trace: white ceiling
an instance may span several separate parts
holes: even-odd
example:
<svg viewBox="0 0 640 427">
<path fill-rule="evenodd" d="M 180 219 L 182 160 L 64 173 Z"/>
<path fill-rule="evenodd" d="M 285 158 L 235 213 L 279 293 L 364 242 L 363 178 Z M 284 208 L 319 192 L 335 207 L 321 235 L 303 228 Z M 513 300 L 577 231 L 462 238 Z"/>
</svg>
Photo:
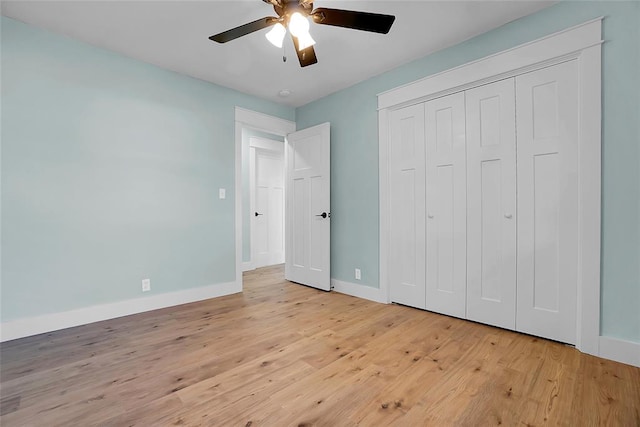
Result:
<svg viewBox="0 0 640 427">
<path fill-rule="evenodd" d="M 304 68 L 300 67 L 290 39 L 284 42 L 288 58 L 286 63 L 282 61 L 283 52 L 269 43 L 264 37 L 265 29 L 225 44 L 210 42 L 209 36 L 262 17 L 275 15 L 272 6 L 259 0 L 143 1 L 1 1 L 3 15 L 156 65 L 160 67 L 290 106 L 300 106 L 428 54 L 455 44 L 551 5 L 554 1 L 404 1 L 317 0 L 313 6 L 376 12 L 396 15 L 396 20 L 389 34 L 383 35 L 322 25 L 312 25 L 310 32 L 316 41 L 317 64 Z M 283 88 L 292 92 L 287 98 L 277 95 Z"/>
</svg>

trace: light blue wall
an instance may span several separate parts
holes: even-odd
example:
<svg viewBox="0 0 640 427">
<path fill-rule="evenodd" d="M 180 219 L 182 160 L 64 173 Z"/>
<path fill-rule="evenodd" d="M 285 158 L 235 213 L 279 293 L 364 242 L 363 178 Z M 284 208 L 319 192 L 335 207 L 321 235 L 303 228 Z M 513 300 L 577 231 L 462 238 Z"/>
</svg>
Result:
<svg viewBox="0 0 640 427">
<path fill-rule="evenodd" d="M 377 93 L 515 46 L 604 15 L 603 78 L 603 191 L 602 274 L 602 331 L 604 335 L 640 342 L 640 207 L 640 69 L 639 48 L 640 2 L 564 2 L 516 21 L 458 45 L 438 52 L 297 109 L 296 118 L 298 130 L 327 121 L 331 122 L 332 193 L 331 198 L 332 220 L 332 278 L 353 282 L 354 268 L 362 268 L 362 284 L 379 287 L 378 178 Z"/>
<path fill-rule="evenodd" d="M 293 121 L 294 109 L 180 75 L 38 29 L 4 17 L 1 22 L 2 74 L 1 162 L 2 254 L 1 321 L 5 321 L 141 297 L 141 278 L 151 278 L 152 290 L 148 295 L 234 281 L 234 106 L 239 106 Z M 227 199 L 218 200 L 219 187 L 227 188 Z"/>
<path fill-rule="evenodd" d="M 2 17 L 1 220 L 1 321 L 140 297 L 140 278 L 151 277 L 153 294 L 233 280 L 233 180 L 234 105 L 293 120 L 294 110 L 234 91 L 166 71 Z M 378 93 L 537 38 L 599 16 L 604 16 L 603 79 L 603 145 L 602 334 L 640 342 L 640 82 L 639 34 L 640 4 L 636 2 L 565 2 L 297 109 L 294 114 L 299 129 L 327 121 L 332 124 L 332 278 L 353 282 L 353 268 L 362 268 L 362 284 L 378 288 L 378 149 L 376 99 Z M 227 188 L 227 200 L 217 200 L 217 188 Z"/>
<path fill-rule="evenodd" d="M 259 137 L 284 142 L 284 137 L 250 129 L 243 129 L 242 138 L 242 201 L 243 211 L 242 215 L 243 227 L 242 235 L 243 245 L 243 254 L 242 261 L 247 262 L 251 261 L 251 236 L 250 223 L 251 219 L 250 192 L 250 152 L 249 141 L 251 137 Z"/>
</svg>

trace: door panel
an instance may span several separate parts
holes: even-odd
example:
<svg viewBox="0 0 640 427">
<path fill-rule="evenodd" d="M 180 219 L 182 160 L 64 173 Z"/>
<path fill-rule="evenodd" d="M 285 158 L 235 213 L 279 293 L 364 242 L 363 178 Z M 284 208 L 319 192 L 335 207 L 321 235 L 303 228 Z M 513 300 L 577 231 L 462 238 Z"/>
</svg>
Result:
<svg viewBox="0 0 640 427">
<path fill-rule="evenodd" d="M 564 63 L 516 77 L 518 157 L 518 284 L 516 330 L 572 344 L 576 341 L 577 258 L 578 248 L 578 155 L 579 83 L 576 60 Z"/>
<path fill-rule="evenodd" d="M 458 93 L 430 101 L 425 104 L 426 180 L 426 309 L 459 317 L 465 317 L 466 295 L 466 173 L 464 93 Z"/>
<path fill-rule="evenodd" d="M 285 259 L 284 232 L 284 176 L 282 176 L 282 187 L 272 187 L 269 208 L 269 230 L 271 231 L 270 240 L 270 250 L 272 254 L 272 264 L 280 264 L 284 263 Z M 284 160 L 279 164 L 282 166 L 281 171 L 282 175 L 284 175 Z"/>
<path fill-rule="evenodd" d="M 293 229 L 298 230 L 304 230 L 308 229 L 308 212 L 306 200 L 307 196 L 305 189 L 306 182 L 303 178 L 293 179 L 293 188 L 291 198 L 297 202 L 292 204 L 293 213 L 291 216 L 293 219 Z M 295 267 L 300 268 L 305 268 L 307 256 L 306 257 L 307 245 L 307 235 L 302 232 L 292 234 L 292 250 L 288 250 L 292 255 L 291 259 Z"/>
<path fill-rule="evenodd" d="M 515 329 L 516 285 L 516 151 L 515 128 L 515 82 L 512 78 L 466 91 L 467 157 L 468 220 L 467 317 L 472 320 L 510 329 Z"/>
<path fill-rule="evenodd" d="M 268 237 L 269 237 L 267 220 L 265 215 L 268 208 L 268 199 L 269 187 L 257 185 L 255 199 L 255 212 L 260 212 L 260 216 L 252 216 L 255 223 L 254 231 L 255 251 L 255 267 L 258 268 L 267 265 L 267 261 L 258 259 L 268 255 L 269 249 L 269 244 Z"/>
<path fill-rule="evenodd" d="M 430 212 L 435 212 L 437 216 L 434 220 L 437 224 L 436 232 L 437 236 L 434 242 L 435 246 L 436 266 L 435 272 L 436 276 L 435 286 L 436 290 L 451 293 L 455 292 L 454 285 L 454 244 L 452 237 L 455 231 L 454 226 L 454 217 L 455 213 L 454 202 L 454 197 L 455 192 L 454 183 L 454 170 L 453 165 L 436 166 L 436 181 L 437 191 L 435 195 L 436 199 L 434 204 L 430 206 Z"/>
<path fill-rule="evenodd" d="M 287 140 L 286 162 L 287 166 L 286 212 L 291 221 L 287 221 L 285 276 L 287 280 L 319 288 L 325 290 L 330 290 L 330 126 L 328 122 L 317 126 L 289 134 Z"/>
<path fill-rule="evenodd" d="M 321 233 L 326 231 L 323 225 L 328 222 L 316 213 L 323 213 L 325 207 L 322 195 L 324 188 L 324 177 L 318 176 L 314 176 L 310 178 L 310 197 L 311 211 L 313 215 L 310 219 L 312 223 L 310 230 L 312 242 L 320 241 L 322 237 Z M 309 264 L 311 269 L 315 271 L 320 271 L 324 268 L 325 256 L 321 245 L 310 245 L 310 251 Z"/>
<path fill-rule="evenodd" d="M 389 273 L 391 301 L 419 308 L 425 308 L 425 203 L 424 130 L 424 109 L 423 104 L 404 108 L 391 113 L 391 140 L 389 164 L 390 181 L 390 254 Z"/>
<path fill-rule="evenodd" d="M 557 311 L 559 307 L 558 297 L 560 288 L 559 277 L 558 252 L 560 244 L 559 239 L 559 197 L 556 184 L 559 178 L 558 163 L 558 153 L 534 155 L 533 170 L 533 241 L 535 254 L 534 259 L 533 289 L 534 293 L 533 307 L 544 310 Z"/>
</svg>

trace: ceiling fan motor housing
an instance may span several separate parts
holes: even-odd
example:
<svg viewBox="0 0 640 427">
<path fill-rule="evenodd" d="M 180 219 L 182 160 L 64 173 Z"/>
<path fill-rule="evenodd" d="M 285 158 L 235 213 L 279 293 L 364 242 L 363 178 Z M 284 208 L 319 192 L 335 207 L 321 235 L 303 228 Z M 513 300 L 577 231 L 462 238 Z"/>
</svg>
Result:
<svg viewBox="0 0 640 427">
<path fill-rule="evenodd" d="M 281 19 L 281 23 L 285 26 L 287 26 L 292 15 L 297 12 L 305 16 L 309 16 L 313 9 L 313 3 L 302 0 L 263 0 L 273 5 L 275 11 Z"/>
</svg>

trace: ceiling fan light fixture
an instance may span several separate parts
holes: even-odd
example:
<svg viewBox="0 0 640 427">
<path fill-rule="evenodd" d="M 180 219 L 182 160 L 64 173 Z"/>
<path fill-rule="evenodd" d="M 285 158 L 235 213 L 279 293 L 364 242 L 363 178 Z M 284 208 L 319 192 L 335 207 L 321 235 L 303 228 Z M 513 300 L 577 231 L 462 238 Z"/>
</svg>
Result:
<svg viewBox="0 0 640 427">
<path fill-rule="evenodd" d="M 294 12 L 290 17 L 288 27 L 291 34 L 295 37 L 301 38 L 302 37 L 309 34 L 309 24 L 308 19 L 298 12 Z"/>
<path fill-rule="evenodd" d="M 265 36 L 270 43 L 279 48 L 282 48 L 284 38 L 286 34 L 286 29 L 281 23 L 277 23 Z"/>
<path fill-rule="evenodd" d="M 318 63 L 317 58 L 313 47 L 316 43 L 309 33 L 310 19 L 316 24 L 320 24 L 383 34 L 387 34 L 395 20 L 395 16 L 368 12 L 327 8 L 321 8 L 313 9 L 313 0 L 262 0 L 272 5 L 277 15 L 264 17 L 208 37 L 213 41 L 219 43 L 225 43 L 258 31 L 272 27 L 266 36 L 270 43 L 277 47 L 282 48 L 287 31 L 291 34 L 301 68 Z M 283 63 L 287 60 L 286 54 L 283 54 Z"/>
</svg>

